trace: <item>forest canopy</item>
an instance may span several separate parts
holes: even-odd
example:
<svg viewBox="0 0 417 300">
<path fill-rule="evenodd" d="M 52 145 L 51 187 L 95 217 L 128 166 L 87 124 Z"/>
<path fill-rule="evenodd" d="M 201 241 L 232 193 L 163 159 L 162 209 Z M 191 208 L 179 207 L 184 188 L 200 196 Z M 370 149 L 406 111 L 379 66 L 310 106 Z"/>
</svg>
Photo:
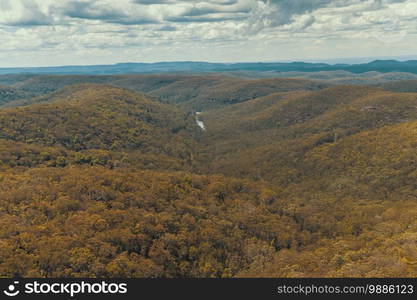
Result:
<svg viewBox="0 0 417 300">
<path fill-rule="evenodd" d="M 416 245 L 417 233 L 417 152 L 417 94 L 404 88 L 404 82 L 377 87 L 361 86 L 334 86 L 313 80 L 275 79 L 246 79 L 216 75 L 180 75 L 60 76 L 44 75 L 11 78 L 7 88 L 0 87 L 0 176 L 0 277 L 349 277 L 417 277 Z M 205 131 L 196 124 L 196 111 L 201 111 L 198 117 L 205 124 Z"/>
</svg>

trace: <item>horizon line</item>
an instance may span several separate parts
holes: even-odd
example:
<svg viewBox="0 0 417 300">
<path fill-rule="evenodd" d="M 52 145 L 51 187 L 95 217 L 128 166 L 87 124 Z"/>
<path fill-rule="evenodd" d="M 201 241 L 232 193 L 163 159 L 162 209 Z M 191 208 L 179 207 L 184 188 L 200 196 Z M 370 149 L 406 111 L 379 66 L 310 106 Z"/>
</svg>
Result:
<svg viewBox="0 0 417 300">
<path fill-rule="evenodd" d="M 402 59 L 393 57 L 390 59 L 387 57 L 380 57 L 370 58 L 358 57 L 340 58 L 328 59 L 326 63 L 326 59 L 316 59 L 294 60 L 272 61 L 245 61 L 223 62 L 210 61 L 188 60 L 159 61 L 151 62 L 144 62 L 124 61 L 112 63 L 92 64 L 77 64 L 41 66 L 24 66 L 4 67 L 0 66 L 0 69 L 25 69 L 48 68 L 90 67 L 101 66 L 114 66 L 126 64 L 139 64 L 148 65 L 157 64 L 180 63 L 194 63 L 217 64 L 225 65 L 242 64 L 271 64 L 278 63 L 286 64 L 297 63 L 320 64 L 326 64 L 331 66 L 340 65 L 358 65 L 365 64 L 377 61 L 391 61 L 402 62 L 417 61 L 417 55 L 415 59 Z M 354 59 L 360 60 L 358 59 L 369 60 L 366 62 L 349 63 L 347 62 L 336 62 L 332 63 L 329 61 L 346 60 L 356 60 Z M 407 56 L 413 57 L 413 55 L 409 55 Z"/>
</svg>

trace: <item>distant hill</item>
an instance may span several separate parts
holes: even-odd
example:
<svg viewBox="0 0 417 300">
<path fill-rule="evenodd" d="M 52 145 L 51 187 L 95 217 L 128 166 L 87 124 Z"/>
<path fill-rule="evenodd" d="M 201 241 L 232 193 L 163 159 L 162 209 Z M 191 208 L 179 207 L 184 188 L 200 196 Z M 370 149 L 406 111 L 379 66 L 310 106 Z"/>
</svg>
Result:
<svg viewBox="0 0 417 300">
<path fill-rule="evenodd" d="M 400 81 L 390 82 L 383 84 L 379 85 L 383 88 L 394 92 L 417 92 L 417 80 L 403 80 L 405 81 Z"/>
<path fill-rule="evenodd" d="M 240 80 L 232 78 L 228 79 L 226 78 L 210 84 L 206 82 L 195 82 L 191 80 L 180 81 L 152 92 L 150 94 L 161 99 L 169 99 L 169 102 L 179 103 L 181 107 L 188 109 L 198 110 L 197 111 L 215 108 L 246 101 L 267 95 L 277 92 L 284 92 L 302 90 L 318 90 L 329 86 L 327 84 L 303 79 L 268 79 L 246 80 Z"/>
<path fill-rule="evenodd" d="M 361 73 L 354 73 L 341 70 L 336 71 L 330 71 L 308 72 L 275 72 L 263 73 L 264 76 L 272 77 L 291 78 L 300 78 L 318 80 L 323 81 L 329 84 L 346 85 L 374 85 L 383 84 L 389 82 L 417 79 L 417 74 L 398 72 L 389 72 L 383 73 L 376 71 L 372 71 Z"/>
<path fill-rule="evenodd" d="M 368 63 L 358 64 L 336 64 L 314 63 L 297 62 L 285 63 L 219 63 L 197 62 L 169 62 L 147 63 L 121 63 L 113 65 L 72 66 L 44 67 L 22 68 L 0 68 L 0 74 L 88 74 L 92 75 L 140 73 L 156 73 L 175 72 L 190 73 L 213 72 L 232 72 L 236 71 L 265 72 L 271 71 L 288 72 L 296 71 L 305 72 L 333 71 L 342 70 L 354 73 L 361 73 L 375 71 L 384 73 L 389 72 L 403 72 L 417 74 L 417 60 L 404 61 L 388 60 L 376 60 Z"/>
<path fill-rule="evenodd" d="M 165 75 L 135 75 L 101 76 L 61 75 L 60 76 L 48 75 L 35 76 L 13 84 L 13 88 L 27 95 L 25 99 L 8 104 L 4 103 L 3 106 L 16 106 L 45 101 L 49 96 L 47 94 L 55 92 L 62 88 L 82 83 L 108 84 L 139 92 L 146 93 L 155 100 L 180 106 L 189 111 L 210 109 L 244 101 L 279 91 L 312 90 L 321 89 L 330 86 L 325 83 L 304 79 L 251 79 L 231 77 L 219 75 L 179 75 L 167 74 Z"/>
<path fill-rule="evenodd" d="M 6 80 L 7 76 L 0 76 L 0 82 L 9 82 L 8 88 L 18 95 L 3 97 L 0 107 L 25 105 L 44 100 L 41 96 L 51 93 L 68 86 L 86 83 L 112 85 L 146 94 L 155 100 L 176 105 L 188 111 L 202 111 L 222 107 L 279 92 L 287 92 L 305 90 L 318 90 L 337 85 L 355 85 L 364 86 L 371 85 L 397 92 L 415 92 L 414 79 L 417 75 L 409 73 L 389 73 L 369 72 L 358 74 L 340 70 L 338 71 L 269 73 L 274 74 L 278 78 L 255 78 L 232 76 L 225 76 L 237 73 L 217 73 L 189 75 L 181 74 L 161 74 L 99 75 L 11 75 L 11 80 Z M 294 78 L 283 78 L 283 76 L 292 77 Z"/>
<path fill-rule="evenodd" d="M 21 74 L 15 73 L 17 74 L 0 74 L 0 85 L 7 86 L 13 86 L 11 85 L 30 79 L 31 77 L 38 76 L 35 74 Z"/>
<path fill-rule="evenodd" d="M 36 96 L 45 94 L 50 93 L 70 85 L 83 84 L 87 83 L 102 84 L 106 84 L 112 80 L 112 76 L 88 76 L 66 75 L 57 76 L 49 75 L 43 75 L 39 76 L 32 76 L 19 81 L 14 83 L 12 86 L 17 89 L 21 90 L 33 96 Z"/>
</svg>

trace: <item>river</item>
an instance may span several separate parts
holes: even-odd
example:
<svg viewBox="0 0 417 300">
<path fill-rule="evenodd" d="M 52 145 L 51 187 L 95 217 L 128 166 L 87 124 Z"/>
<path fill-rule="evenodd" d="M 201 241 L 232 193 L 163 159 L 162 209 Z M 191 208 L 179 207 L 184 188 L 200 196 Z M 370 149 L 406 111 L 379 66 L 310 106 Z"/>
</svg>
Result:
<svg viewBox="0 0 417 300">
<path fill-rule="evenodd" d="M 196 112 L 196 122 L 197 124 L 203 131 L 206 130 L 204 122 L 200 120 L 198 116 L 202 113 L 200 112 Z"/>
</svg>

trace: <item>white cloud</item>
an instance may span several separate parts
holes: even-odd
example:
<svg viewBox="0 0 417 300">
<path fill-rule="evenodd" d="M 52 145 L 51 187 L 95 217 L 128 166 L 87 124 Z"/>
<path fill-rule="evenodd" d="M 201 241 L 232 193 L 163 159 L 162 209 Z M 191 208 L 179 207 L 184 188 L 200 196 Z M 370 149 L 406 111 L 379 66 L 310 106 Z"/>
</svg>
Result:
<svg viewBox="0 0 417 300">
<path fill-rule="evenodd" d="M 50 25 L 54 22 L 52 16 L 48 15 L 48 11 L 41 5 L 38 2 L 29 0 L 12 1 L 10 0 L 0 0 L 0 7 L 1 11 L 0 18 L 0 24 L 11 26 L 31 26 Z"/>
<path fill-rule="evenodd" d="M 109 63 L 124 61 L 191 60 L 229 61 L 292 60 L 320 57 L 331 57 L 411 54 L 417 50 L 417 44 L 408 42 L 416 39 L 417 2 L 413 0 L 220 0 L 205 1 L 185 0 L 59 0 L 0 0 L 0 36 L 2 40 L 0 60 L 2 66 L 22 65 L 35 65 Z"/>
</svg>

